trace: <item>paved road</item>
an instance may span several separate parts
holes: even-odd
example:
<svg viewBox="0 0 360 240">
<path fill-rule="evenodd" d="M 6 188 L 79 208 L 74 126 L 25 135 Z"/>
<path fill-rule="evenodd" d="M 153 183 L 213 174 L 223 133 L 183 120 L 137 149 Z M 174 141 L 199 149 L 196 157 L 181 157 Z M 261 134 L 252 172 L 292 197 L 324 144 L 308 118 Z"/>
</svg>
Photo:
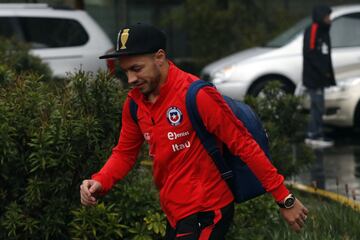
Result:
<svg viewBox="0 0 360 240">
<path fill-rule="evenodd" d="M 344 195 L 355 199 L 360 202 L 360 137 L 356 132 L 355 134 L 350 130 L 332 133 L 332 136 L 335 140 L 335 145 L 330 148 L 313 150 L 317 158 L 310 168 L 302 172 L 299 176 L 295 177 L 295 180 L 308 185 L 316 184 L 320 188 Z"/>
</svg>

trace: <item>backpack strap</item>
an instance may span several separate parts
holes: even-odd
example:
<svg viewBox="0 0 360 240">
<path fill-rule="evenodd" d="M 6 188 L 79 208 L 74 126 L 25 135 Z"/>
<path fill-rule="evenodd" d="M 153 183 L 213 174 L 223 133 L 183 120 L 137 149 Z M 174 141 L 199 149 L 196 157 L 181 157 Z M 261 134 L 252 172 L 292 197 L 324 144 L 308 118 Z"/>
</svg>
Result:
<svg viewBox="0 0 360 240">
<path fill-rule="evenodd" d="M 202 144 L 206 150 L 213 160 L 219 171 L 223 179 L 228 180 L 233 177 L 233 173 L 231 169 L 226 162 L 222 155 L 221 151 L 217 145 L 217 141 L 214 135 L 208 132 L 199 114 L 197 105 L 196 100 L 196 96 L 198 92 L 201 88 L 209 86 L 214 87 L 211 83 L 206 82 L 202 80 L 199 80 L 192 82 L 187 92 L 186 97 L 186 108 L 191 122 L 194 129 Z"/>
<path fill-rule="evenodd" d="M 137 104 L 131 97 L 130 100 L 130 104 L 129 102 L 130 107 L 129 105 L 130 109 L 130 113 L 132 118 L 137 125 L 138 121 L 137 114 L 138 109 L 138 105 Z"/>
</svg>

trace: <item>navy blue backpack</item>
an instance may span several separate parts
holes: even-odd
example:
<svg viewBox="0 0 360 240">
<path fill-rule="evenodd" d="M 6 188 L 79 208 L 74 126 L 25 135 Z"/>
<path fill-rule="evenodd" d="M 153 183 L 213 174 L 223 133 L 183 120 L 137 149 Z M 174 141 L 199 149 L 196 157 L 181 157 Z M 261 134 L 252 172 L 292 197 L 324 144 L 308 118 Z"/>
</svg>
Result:
<svg viewBox="0 0 360 240">
<path fill-rule="evenodd" d="M 216 137 L 208 132 L 203 123 L 198 111 L 196 101 L 196 96 L 199 90 L 206 86 L 210 86 L 215 87 L 210 83 L 198 79 L 191 84 L 186 95 L 186 107 L 190 120 L 195 131 L 201 142 L 208 153 L 212 158 L 222 177 L 227 183 L 232 191 L 236 202 L 239 203 L 249 200 L 265 193 L 265 190 L 257 178 L 249 168 L 239 157 L 232 155 L 224 143 L 223 154 L 216 143 Z M 268 138 L 259 118 L 253 110 L 247 105 L 239 101 L 234 100 L 226 96 L 223 96 L 225 100 L 237 118 L 241 120 L 244 125 L 268 157 L 270 159 Z M 132 99 L 130 102 L 130 112 L 134 121 L 137 122 L 137 105 Z"/>
<path fill-rule="evenodd" d="M 238 156 L 234 156 L 224 143 L 223 154 L 216 143 L 216 137 L 208 132 L 201 119 L 197 108 L 196 99 L 196 95 L 201 88 L 208 86 L 214 87 L 212 84 L 201 80 L 198 80 L 193 82 L 190 86 L 186 96 L 186 106 L 189 117 L 193 127 L 204 147 L 213 160 L 221 174 L 222 177 L 228 184 L 233 193 L 236 202 L 239 203 L 249 200 L 265 193 L 266 192 L 258 179 L 250 169 Z M 269 159 L 270 159 L 269 141 L 266 133 L 259 118 L 253 110 L 246 104 L 226 96 L 222 96 L 235 115 L 244 125 L 262 149 Z"/>
</svg>

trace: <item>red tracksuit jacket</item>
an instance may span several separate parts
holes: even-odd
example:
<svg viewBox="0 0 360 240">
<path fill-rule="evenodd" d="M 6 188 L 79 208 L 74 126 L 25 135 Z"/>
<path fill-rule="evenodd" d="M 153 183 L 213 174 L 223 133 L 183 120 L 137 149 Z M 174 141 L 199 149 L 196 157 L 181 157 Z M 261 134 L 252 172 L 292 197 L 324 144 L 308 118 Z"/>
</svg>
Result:
<svg viewBox="0 0 360 240">
<path fill-rule="evenodd" d="M 161 86 L 160 95 L 154 104 L 148 102 L 137 88 L 130 91 L 123 107 L 122 122 L 122 127 L 118 143 L 107 162 L 99 172 L 93 175 L 92 179 L 99 181 L 102 185 L 105 194 L 119 180 L 125 177 L 134 165 L 140 148 L 145 139 L 149 145 L 150 155 L 153 160 L 153 175 L 155 183 L 160 193 L 161 206 L 173 228 L 177 221 L 195 212 L 215 210 L 223 207 L 233 201 L 233 196 L 226 184 L 221 178 L 217 168 L 197 137 L 188 117 L 185 105 L 185 96 L 191 82 L 198 78 L 179 69 L 171 61 L 167 81 Z M 233 114 L 219 93 L 211 87 L 207 87 L 199 91 L 197 98 L 199 112 L 207 129 L 227 145 L 231 151 L 245 161 L 262 183 L 265 189 L 272 194 L 276 201 L 280 201 L 290 193 L 283 183 L 284 177 L 279 175 L 264 153 L 240 121 Z M 138 125 L 131 117 L 129 107 L 129 98 L 133 99 L 138 105 Z"/>
</svg>

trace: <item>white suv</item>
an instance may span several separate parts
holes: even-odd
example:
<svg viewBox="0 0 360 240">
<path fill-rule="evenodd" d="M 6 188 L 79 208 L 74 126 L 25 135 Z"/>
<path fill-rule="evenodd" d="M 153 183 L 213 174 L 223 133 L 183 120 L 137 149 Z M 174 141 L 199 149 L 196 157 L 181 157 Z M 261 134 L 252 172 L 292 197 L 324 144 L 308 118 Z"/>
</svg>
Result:
<svg viewBox="0 0 360 240">
<path fill-rule="evenodd" d="M 12 37 L 20 41 L 25 42 L 30 44 L 32 54 L 40 57 L 43 61 L 49 65 L 55 77 L 64 77 L 67 72 L 71 72 L 77 69 L 81 69 L 87 71 L 96 71 L 99 69 L 107 69 L 107 62 L 98 58 L 101 55 L 112 49 L 113 45 L 105 33 L 99 26 L 85 11 L 77 10 L 58 9 L 50 7 L 46 4 L 0 4 L 0 37 Z M 108 62 L 109 67 L 114 64 Z"/>
</svg>

